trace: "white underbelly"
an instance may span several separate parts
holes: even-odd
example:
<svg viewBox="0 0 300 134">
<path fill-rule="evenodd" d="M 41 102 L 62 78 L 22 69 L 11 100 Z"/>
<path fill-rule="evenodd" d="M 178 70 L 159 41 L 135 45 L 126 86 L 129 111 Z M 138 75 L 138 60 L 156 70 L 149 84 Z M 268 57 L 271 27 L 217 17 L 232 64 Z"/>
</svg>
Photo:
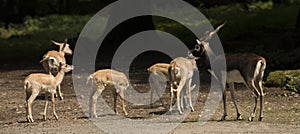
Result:
<svg viewBox="0 0 300 134">
<path fill-rule="evenodd" d="M 226 82 L 229 83 L 235 82 L 236 83 L 244 83 L 244 80 L 241 74 L 238 70 L 232 70 L 227 72 L 227 77 Z"/>
</svg>

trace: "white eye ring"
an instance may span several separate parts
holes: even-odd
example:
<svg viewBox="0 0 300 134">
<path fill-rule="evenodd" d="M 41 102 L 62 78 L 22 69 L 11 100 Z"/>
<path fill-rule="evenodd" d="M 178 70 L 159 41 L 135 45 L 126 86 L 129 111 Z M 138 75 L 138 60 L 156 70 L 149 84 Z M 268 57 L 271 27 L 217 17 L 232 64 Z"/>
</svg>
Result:
<svg viewBox="0 0 300 134">
<path fill-rule="evenodd" d="M 199 47 L 201 46 L 197 45 L 195 47 L 195 51 L 199 52 L 201 48 Z"/>
</svg>

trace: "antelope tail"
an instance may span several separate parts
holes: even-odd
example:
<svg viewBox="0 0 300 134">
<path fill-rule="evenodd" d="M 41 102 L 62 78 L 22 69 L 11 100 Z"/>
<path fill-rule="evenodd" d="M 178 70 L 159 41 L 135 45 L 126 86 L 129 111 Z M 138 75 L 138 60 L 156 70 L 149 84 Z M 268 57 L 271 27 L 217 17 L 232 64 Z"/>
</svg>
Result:
<svg viewBox="0 0 300 134">
<path fill-rule="evenodd" d="M 93 75 L 89 75 L 86 82 L 86 85 L 88 85 L 88 84 L 93 82 L 94 80 L 94 79 Z M 91 82 L 90 83 L 90 81 L 91 81 Z"/>
<path fill-rule="evenodd" d="M 171 85 L 176 86 L 178 86 L 178 83 L 176 81 L 176 70 L 177 66 L 176 62 L 172 62 L 169 68 L 168 67 L 168 71 L 170 75 L 168 76 L 171 78 L 169 78 Z M 174 88 L 173 86 L 172 88 Z"/>
<path fill-rule="evenodd" d="M 30 86 L 30 82 L 26 80 L 24 83 L 24 90 L 28 89 Z"/>
</svg>

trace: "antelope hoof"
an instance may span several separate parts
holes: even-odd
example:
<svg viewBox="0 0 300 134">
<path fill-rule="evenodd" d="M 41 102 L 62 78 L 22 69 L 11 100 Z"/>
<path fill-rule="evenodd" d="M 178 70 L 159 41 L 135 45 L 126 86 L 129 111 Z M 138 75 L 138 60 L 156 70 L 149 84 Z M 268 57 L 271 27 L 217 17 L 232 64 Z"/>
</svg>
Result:
<svg viewBox="0 0 300 134">
<path fill-rule="evenodd" d="M 43 118 L 45 122 L 46 120 L 46 115 L 43 115 Z"/>
<path fill-rule="evenodd" d="M 242 116 L 240 114 L 237 116 L 237 120 L 243 120 Z"/>
<path fill-rule="evenodd" d="M 93 118 L 98 118 L 97 114 L 90 114 L 90 116 L 88 117 Z"/>
<path fill-rule="evenodd" d="M 262 121 L 263 119 L 263 117 L 259 117 L 258 121 Z"/>
<path fill-rule="evenodd" d="M 181 116 L 182 114 L 184 113 L 180 110 L 178 111 Z"/>
<path fill-rule="evenodd" d="M 63 96 L 59 96 L 60 100 L 63 100 L 64 99 Z"/>
<path fill-rule="evenodd" d="M 150 108 L 154 108 L 153 104 L 150 104 Z"/>
<path fill-rule="evenodd" d="M 90 116 L 90 118 L 98 118 L 98 116 L 94 115 L 96 116 Z"/>
<path fill-rule="evenodd" d="M 33 123 L 34 121 L 32 118 L 28 117 L 27 120 L 29 123 Z"/>
<path fill-rule="evenodd" d="M 195 111 L 193 107 L 191 107 L 191 112 L 194 112 Z"/>
<path fill-rule="evenodd" d="M 225 121 L 225 119 L 227 115 L 223 115 L 220 120 L 221 121 Z"/>
<path fill-rule="evenodd" d="M 248 119 L 248 121 L 253 121 L 254 116 L 253 118 L 251 115 Z"/>
<path fill-rule="evenodd" d="M 58 120 L 58 116 L 56 115 L 54 115 L 55 119 Z"/>
</svg>

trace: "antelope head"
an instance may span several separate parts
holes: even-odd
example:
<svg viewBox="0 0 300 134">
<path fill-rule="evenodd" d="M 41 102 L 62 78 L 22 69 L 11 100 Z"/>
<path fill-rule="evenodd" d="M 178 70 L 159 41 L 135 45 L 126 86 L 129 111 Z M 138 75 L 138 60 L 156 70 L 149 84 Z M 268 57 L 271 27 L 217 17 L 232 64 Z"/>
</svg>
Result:
<svg viewBox="0 0 300 134">
<path fill-rule="evenodd" d="M 57 42 L 52 40 L 52 43 L 58 46 L 59 46 L 59 52 L 62 52 L 63 54 L 72 55 L 72 51 L 69 46 L 71 46 L 67 43 L 67 39 L 65 39 L 63 43 L 59 43 Z"/>
<path fill-rule="evenodd" d="M 208 51 L 209 49 L 210 51 L 209 45 L 209 41 L 212 39 L 213 35 L 217 33 L 226 23 L 226 22 L 224 23 L 219 26 L 213 31 L 209 32 L 210 31 L 206 31 L 203 37 L 199 39 L 196 39 L 197 44 L 196 44 L 194 48 L 190 50 L 189 51 L 188 53 L 192 55 L 193 55 L 193 52 L 197 52 L 200 56 L 204 56 Z"/>
</svg>

